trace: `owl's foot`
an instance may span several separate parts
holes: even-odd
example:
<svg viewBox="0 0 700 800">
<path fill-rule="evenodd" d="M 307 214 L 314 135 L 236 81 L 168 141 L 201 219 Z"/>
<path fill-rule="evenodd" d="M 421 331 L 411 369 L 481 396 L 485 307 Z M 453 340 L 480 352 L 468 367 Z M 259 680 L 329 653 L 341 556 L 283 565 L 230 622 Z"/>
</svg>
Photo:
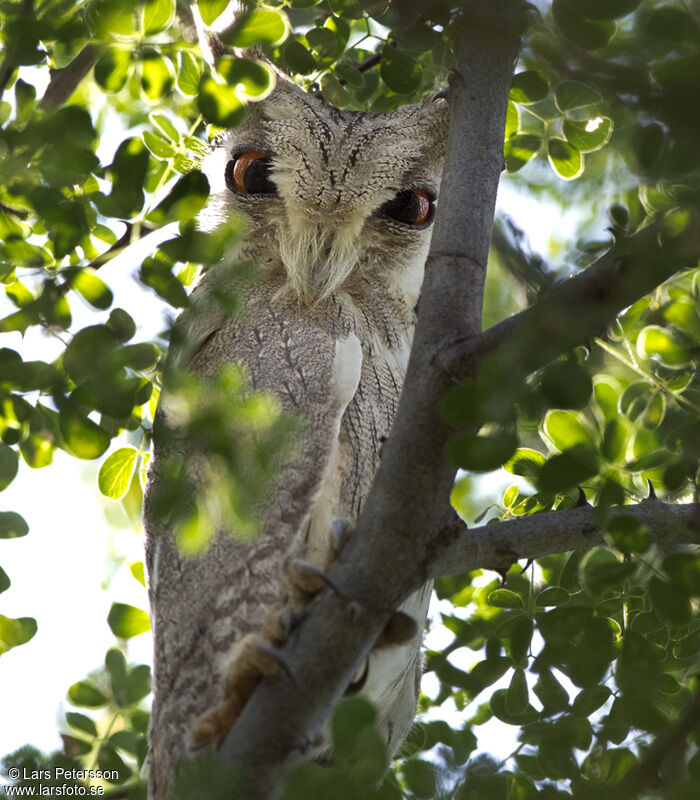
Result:
<svg viewBox="0 0 700 800">
<path fill-rule="evenodd" d="M 263 676 L 272 674 L 281 666 L 290 674 L 279 653 L 262 634 L 252 633 L 247 635 L 234 646 L 225 679 L 225 695 L 224 700 L 204 714 L 199 720 L 192 734 L 192 738 L 196 747 L 200 747 L 213 741 L 222 739 L 230 730 Z"/>
</svg>

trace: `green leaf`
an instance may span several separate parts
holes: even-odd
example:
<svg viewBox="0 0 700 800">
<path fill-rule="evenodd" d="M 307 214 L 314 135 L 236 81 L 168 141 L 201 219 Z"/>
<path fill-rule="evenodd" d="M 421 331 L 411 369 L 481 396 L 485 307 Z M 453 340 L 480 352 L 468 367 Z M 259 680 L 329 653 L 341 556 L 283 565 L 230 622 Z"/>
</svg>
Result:
<svg viewBox="0 0 700 800">
<path fill-rule="evenodd" d="M 243 119 L 245 112 L 245 106 L 243 102 L 238 96 L 234 88 L 219 82 L 210 77 L 204 77 L 200 83 L 198 98 L 198 105 L 202 114 L 207 121 L 219 127 L 234 127 Z"/>
<path fill-rule="evenodd" d="M 126 493 L 129 487 L 135 463 L 139 452 L 133 447 L 124 447 L 114 451 L 103 463 L 98 474 L 98 486 L 102 494 L 112 499 L 119 499 Z"/>
<path fill-rule="evenodd" d="M 230 0 L 197 0 L 197 4 L 199 12 L 205 25 L 211 25 L 226 8 L 229 4 Z"/>
<path fill-rule="evenodd" d="M 597 596 L 601 594 L 607 589 L 620 586 L 636 569 L 636 565 L 631 562 L 624 562 L 616 552 L 604 547 L 593 548 L 583 559 L 579 569 L 579 576 L 581 583 L 591 595 Z"/>
<path fill-rule="evenodd" d="M 529 702 L 529 696 L 527 684 L 524 672 L 521 668 L 514 669 L 510 684 L 506 692 L 505 702 L 507 713 L 516 715 L 525 711 Z"/>
<path fill-rule="evenodd" d="M 244 13 L 238 18 L 234 26 L 222 36 L 224 42 L 238 48 L 246 48 L 257 43 L 263 43 L 276 46 L 282 43 L 287 36 L 290 28 L 286 15 L 282 12 L 275 9 L 261 7 Z"/>
<path fill-rule="evenodd" d="M 513 454 L 517 446 L 517 437 L 512 433 L 505 431 L 493 435 L 483 436 L 474 435 L 464 432 L 453 435 L 448 442 L 447 450 L 450 458 L 453 462 L 462 468 L 474 471 L 491 471 L 496 469 L 506 462 Z"/>
<path fill-rule="evenodd" d="M 517 133 L 520 123 L 520 113 L 517 107 L 513 101 L 509 100 L 507 108 L 505 131 L 505 140 L 509 139 L 513 134 Z"/>
<path fill-rule="evenodd" d="M 618 419 L 611 419 L 606 422 L 603 434 L 601 453 L 609 461 L 614 463 L 622 459 L 625 453 L 628 436 L 628 432 L 624 423 Z"/>
<path fill-rule="evenodd" d="M 665 558 L 662 565 L 663 569 L 669 577 L 674 585 L 688 594 L 694 596 L 700 596 L 700 558 L 693 553 L 681 552 L 670 554 Z"/>
<path fill-rule="evenodd" d="M 108 779 L 110 783 L 120 784 L 126 781 L 131 775 L 132 771 L 125 763 L 113 747 L 104 744 L 100 746 L 97 757 L 97 763 L 99 770 L 110 775 Z M 116 773 L 116 777 L 110 777 Z"/>
<path fill-rule="evenodd" d="M 120 46 L 109 46 L 104 51 L 96 63 L 93 71 L 95 80 L 107 93 L 118 93 L 125 85 L 134 63 L 133 53 L 129 48 Z"/>
<path fill-rule="evenodd" d="M 434 798 L 437 784 L 437 776 L 435 766 L 429 762 L 418 758 L 412 758 L 403 763 L 401 769 L 402 777 L 414 797 L 421 798 Z"/>
<path fill-rule="evenodd" d="M 538 679 L 533 688 L 535 694 L 543 705 L 543 710 L 547 715 L 560 712 L 564 710 L 568 707 L 569 703 L 568 693 L 549 669 L 544 668 L 540 670 Z"/>
<path fill-rule="evenodd" d="M 130 340 L 136 333 L 136 326 L 134 320 L 127 312 L 120 308 L 112 309 L 106 325 L 114 334 L 120 342 L 125 342 Z"/>
<path fill-rule="evenodd" d="M 608 700 L 612 693 L 611 689 L 603 685 L 582 689 L 573 701 L 572 707 L 572 711 L 576 716 L 584 717 L 588 716 L 597 710 Z"/>
<path fill-rule="evenodd" d="M 14 479 L 18 470 L 19 458 L 16 451 L 4 443 L 0 443 L 0 491 L 4 490 Z"/>
<path fill-rule="evenodd" d="M 514 725 L 524 725 L 535 720 L 538 715 L 534 708 L 529 704 L 524 711 L 518 714 L 513 714 L 509 712 L 506 704 L 507 690 L 499 689 L 492 693 L 489 703 L 493 715 L 503 722 Z"/>
<path fill-rule="evenodd" d="M 169 28 L 173 21 L 175 15 L 176 5 L 176 0 L 144 0 L 142 11 L 142 24 L 144 33 L 148 36 L 161 32 Z"/>
<path fill-rule="evenodd" d="M 334 746 L 335 751 L 342 756 L 348 756 L 352 754 L 357 737 L 365 727 L 374 727 L 376 716 L 375 709 L 367 699 L 362 697 L 350 697 L 341 702 L 333 715 L 331 726 Z"/>
<path fill-rule="evenodd" d="M 259 98 L 270 91 L 274 80 L 274 74 L 270 68 L 266 66 L 264 62 L 241 58 L 236 58 L 229 56 L 222 56 L 217 63 L 217 72 L 222 79 L 226 80 L 228 84 L 250 97 Z"/>
<path fill-rule="evenodd" d="M 596 104 L 602 101 L 602 96 L 593 88 L 585 84 L 575 81 L 565 81 L 558 85 L 555 91 L 555 101 L 560 111 L 564 112 Z"/>
<path fill-rule="evenodd" d="M 632 419 L 637 418 L 643 411 L 646 407 L 649 398 L 650 388 L 649 384 L 645 381 L 639 381 L 631 384 L 625 389 L 620 398 L 619 403 L 619 412 Z"/>
<path fill-rule="evenodd" d="M 107 620 L 110 628 L 115 636 L 122 638 L 130 638 L 142 634 L 150 629 L 150 619 L 148 613 L 143 610 L 127 604 L 117 603 L 113 603 L 110 610 Z"/>
<path fill-rule="evenodd" d="M 85 707 L 95 708 L 103 706 L 107 704 L 107 699 L 103 693 L 93 684 L 87 681 L 81 681 L 72 685 L 68 691 L 68 698 L 73 705 Z"/>
<path fill-rule="evenodd" d="M 504 146 L 504 154 L 506 167 L 509 172 L 516 172 L 523 166 L 537 153 L 541 146 L 542 142 L 541 137 L 536 135 L 523 133 L 514 135 L 507 139 Z"/>
<path fill-rule="evenodd" d="M 691 621 L 692 609 L 691 604 L 687 594 L 674 585 L 655 576 L 651 576 L 647 585 L 647 590 L 654 610 L 663 618 L 672 624 L 682 626 L 687 624 Z"/>
<path fill-rule="evenodd" d="M 159 100 L 167 95 L 171 89 L 174 82 L 175 74 L 174 68 L 170 59 L 165 57 L 161 52 L 153 48 L 149 48 L 142 51 L 138 66 L 140 77 L 140 86 L 147 99 L 153 101 Z"/>
<path fill-rule="evenodd" d="M 604 146 L 609 140 L 612 133 L 613 125 L 611 118 L 598 116 L 583 122 L 576 122 L 565 118 L 563 124 L 563 133 L 567 140 L 574 148 L 583 153 L 596 151 Z"/>
<path fill-rule="evenodd" d="M 67 447 L 72 454 L 78 458 L 86 460 L 91 460 L 97 458 L 103 454 L 109 446 L 110 438 L 107 432 L 90 419 L 79 412 L 71 406 L 66 405 L 60 412 L 59 419 L 59 425 Z"/>
<path fill-rule="evenodd" d="M 583 445 L 577 445 L 549 458 L 542 469 L 537 482 L 537 486 L 541 491 L 554 493 L 566 491 L 580 485 L 586 480 L 596 474 L 598 470 L 598 463 L 595 450 Z"/>
<path fill-rule="evenodd" d="M 510 91 L 510 99 L 516 103 L 525 104 L 535 103 L 545 98 L 549 91 L 549 85 L 546 76 L 541 72 L 534 70 L 528 70 L 517 74 L 513 78 Z"/>
<path fill-rule="evenodd" d="M 193 171 L 180 178 L 170 192 L 148 216 L 147 220 L 162 225 L 174 221 L 190 220 L 198 214 L 204 206 L 209 196 L 209 181 L 200 171 Z"/>
<path fill-rule="evenodd" d="M 94 271 L 87 268 L 83 268 L 75 272 L 69 281 L 71 288 L 78 292 L 87 302 L 95 308 L 103 310 L 109 308 L 113 300 L 113 295 L 111 291 L 104 281 L 95 274 Z"/>
<path fill-rule="evenodd" d="M 321 88 L 324 99 L 329 103 L 339 108 L 344 108 L 350 103 L 350 97 L 348 93 L 334 74 L 325 74 L 321 80 Z"/>
<path fill-rule="evenodd" d="M 11 586 L 11 582 L 6 572 L 0 566 L 0 593 L 4 592 Z"/>
<path fill-rule="evenodd" d="M 390 89 L 398 94 L 410 94 L 416 90 L 420 84 L 422 76 L 421 67 L 416 61 L 396 47 L 385 45 L 381 50 L 380 73 L 383 80 Z"/>
<path fill-rule="evenodd" d="M 304 75 L 309 74 L 315 70 L 317 66 L 314 57 L 302 43 L 296 40 L 291 39 L 282 50 L 282 55 L 285 63 L 291 73 Z"/>
<path fill-rule="evenodd" d="M 576 7 L 580 14 L 588 19 L 611 20 L 624 16 L 630 13 L 639 6 L 641 0 L 577 0 Z"/>
<path fill-rule="evenodd" d="M 639 356 L 649 358 L 658 362 L 667 367 L 673 368 L 686 367 L 692 359 L 692 353 L 687 347 L 676 341 L 668 330 L 656 325 L 649 325 L 642 330 L 637 339 L 637 351 Z"/>
<path fill-rule="evenodd" d="M 590 423 L 583 414 L 574 411 L 550 410 L 546 415 L 542 425 L 543 433 L 556 448 L 562 451 L 580 445 L 591 447 L 595 447 L 595 440 Z"/>
<path fill-rule="evenodd" d="M 136 703 L 148 695 L 151 690 L 151 677 L 149 665 L 138 665 L 129 671 L 126 688 L 127 690 L 127 699 L 129 704 Z"/>
<path fill-rule="evenodd" d="M 606 528 L 615 546 L 623 552 L 634 553 L 644 553 L 650 547 L 651 539 L 648 530 L 634 517 L 627 514 L 617 513 L 608 519 Z"/>
<path fill-rule="evenodd" d="M 559 361 L 553 363 L 544 370 L 540 378 L 540 390 L 549 404 L 556 408 L 580 408 L 587 404 L 592 392 L 592 382 L 588 369 L 574 361 Z"/>
<path fill-rule="evenodd" d="M 565 140 L 557 138 L 550 138 L 547 143 L 548 151 L 548 159 L 551 165 L 560 177 L 566 180 L 571 180 L 579 176 L 582 172 L 584 167 L 583 160 L 580 152 Z"/>
<path fill-rule="evenodd" d="M 66 718 L 67 722 L 70 726 L 87 734 L 92 737 L 95 737 L 99 734 L 94 720 L 86 715 L 76 712 L 66 712 Z"/>
<path fill-rule="evenodd" d="M 171 141 L 176 143 L 180 141 L 181 136 L 177 129 L 169 117 L 163 114 L 153 113 L 148 117 L 154 125 Z"/>
<path fill-rule="evenodd" d="M 518 448 L 513 455 L 503 466 L 504 469 L 512 474 L 519 475 L 529 478 L 535 478 L 538 476 L 542 466 L 546 463 L 547 459 L 542 453 L 530 448 Z"/>
<path fill-rule="evenodd" d="M 310 47 L 316 51 L 322 57 L 330 56 L 335 50 L 338 44 L 337 38 L 332 30 L 326 27 L 315 27 L 306 32 L 306 39 Z"/>
<path fill-rule="evenodd" d="M 37 628 L 36 620 L 30 617 L 25 617 L 14 619 L 0 615 L 0 655 L 17 646 L 25 644 L 35 635 Z"/>
<path fill-rule="evenodd" d="M 146 146 L 151 153 L 158 158 L 166 160 L 172 158 L 176 152 L 176 147 L 167 139 L 159 134 L 148 130 L 143 132 L 143 139 Z"/>
<path fill-rule="evenodd" d="M 563 605 L 569 601 L 570 597 L 569 592 L 564 588 L 557 586 L 549 586 L 539 593 L 536 598 L 536 605 L 540 607 L 547 607 Z"/>
<path fill-rule="evenodd" d="M 487 601 L 489 605 L 500 608 L 506 608 L 510 609 L 523 608 L 523 601 L 521 596 L 511 590 L 501 588 L 492 590 L 487 596 Z"/>
<path fill-rule="evenodd" d="M 170 264 L 156 256 L 145 259 L 140 269 L 140 279 L 144 285 L 148 286 L 169 303 L 177 308 L 188 306 L 188 300 L 187 295 L 182 285 L 172 272 Z"/>
<path fill-rule="evenodd" d="M 179 60 L 178 75 L 176 84 L 181 93 L 187 96 L 193 96 L 198 93 L 201 74 L 201 66 L 194 56 L 186 51 L 181 51 L 178 56 Z"/>
<path fill-rule="evenodd" d="M 0 512 L 0 539 L 18 538 L 27 535 L 29 528 L 26 522 L 22 516 L 15 512 Z"/>
<path fill-rule="evenodd" d="M 605 20 L 596 20 L 586 19 L 581 15 L 577 0 L 554 0 L 552 6 L 552 14 L 557 25 L 567 38 L 584 49 L 596 50 L 605 46 L 613 36 L 616 28 L 615 23 Z"/>
<path fill-rule="evenodd" d="M 146 587 L 144 564 L 140 560 L 139 562 L 135 562 L 130 565 L 130 571 L 133 576 L 142 586 Z"/>
</svg>

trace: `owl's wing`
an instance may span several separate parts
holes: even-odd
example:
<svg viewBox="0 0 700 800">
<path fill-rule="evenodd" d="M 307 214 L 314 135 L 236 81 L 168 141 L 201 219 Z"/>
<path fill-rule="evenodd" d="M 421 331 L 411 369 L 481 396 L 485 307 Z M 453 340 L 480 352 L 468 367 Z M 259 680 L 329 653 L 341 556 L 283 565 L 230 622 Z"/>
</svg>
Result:
<svg viewBox="0 0 700 800">
<path fill-rule="evenodd" d="M 238 319 L 228 320 L 199 311 L 181 318 L 188 335 L 176 356 L 192 373 L 211 377 L 221 365 L 236 361 L 248 367 L 253 388 L 274 393 L 284 409 L 301 420 L 302 428 L 295 452 L 283 466 L 262 510 L 263 534 L 253 542 L 244 542 L 221 530 L 205 554 L 190 560 L 180 555 L 168 528 L 151 513 L 165 482 L 160 470 L 169 452 L 155 445 L 145 503 L 149 581 L 155 640 L 155 693 L 151 737 L 154 796 L 161 796 L 157 788 L 169 784 L 171 765 L 187 757 L 192 728 L 204 712 L 221 701 L 227 658 L 235 641 L 260 628 L 268 610 L 282 600 L 282 571 L 285 556 L 293 542 L 306 539 L 312 527 L 312 515 L 328 492 L 323 486 L 337 479 L 335 463 L 342 417 L 361 379 L 362 352 L 358 337 L 346 330 L 337 335 L 326 319 L 317 319 L 292 304 L 270 303 L 271 297 L 261 294 Z M 196 483 L 196 454 L 187 453 L 184 460 Z M 167 409 L 167 390 L 161 405 Z"/>
</svg>

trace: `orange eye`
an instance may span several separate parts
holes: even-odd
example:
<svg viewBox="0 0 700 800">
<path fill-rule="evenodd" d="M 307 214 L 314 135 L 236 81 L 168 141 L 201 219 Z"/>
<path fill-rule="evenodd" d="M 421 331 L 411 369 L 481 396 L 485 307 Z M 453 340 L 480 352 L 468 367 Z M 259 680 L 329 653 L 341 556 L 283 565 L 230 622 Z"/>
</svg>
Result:
<svg viewBox="0 0 700 800">
<path fill-rule="evenodd" d="M 431 212 L 431 202 L 425 189 L 413 189 L 412 192 L 418 201 L 418 210 L 417 215 L 413 223 L 415 225 L 422 225 L 427 222 Z"/>
<path fill-rule="evenodd" d="M 225 173 L 226 184 L 231 191 L 242 194 L 276 194 L 277 190 L 275 184 L 269 177 L 270 165 L 270 159 L 267 154 L 257 151 L 247 151 L 240 154 L 234 159 L 228 162 Z"/>
<path fill-rule="evenodd" d="M 413 188 L 399 192 L 394 198 L 381 205 L 379 213 L 405 225 L 416 227 L 425 225 L 431 221 L 434 213 L 434 199 L 425 188 Z"/>
</svg>

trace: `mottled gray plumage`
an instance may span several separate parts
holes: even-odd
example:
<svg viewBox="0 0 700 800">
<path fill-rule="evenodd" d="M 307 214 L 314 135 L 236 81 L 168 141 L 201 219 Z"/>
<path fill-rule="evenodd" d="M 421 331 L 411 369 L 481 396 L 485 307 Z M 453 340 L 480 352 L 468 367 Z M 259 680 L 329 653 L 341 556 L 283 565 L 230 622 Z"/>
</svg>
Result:
<svg viewBox="0 0 700 800">
<path fill-rule="evenodd" d="M 155 445 L 146 500 L 147 558 L 155 640 L 155 689 L 149 759 L 152 798 L 164 798 L 178 762 L 195 754 L 190 735 L 199 718 L 222 700 L 231 647 L 246 634 L 259 630 L 269 608 L 288 599 L 282 564 L 291 548 L 325 570 L 331 557 L 331 526 L 335 519 L 355 522 L 378 465 L 380 444 L 392 425 L 405 372 L 430 232 L 428 227 L 414 228 L 376 214 L 380 206 L 405 188 L 428 187 L 437 194 L 447 127 L 445 102 L 431 102 L 385 114 L 338 111 L 281 78 L 271 96 L 251 106 L 245 122 L 219 139 L 205 165 L 213 196 L 202 217 L 201 225 L 209 229 L 239 213 L 247 220 L 248 232 L 239 248 L 206 273 L 193 294 L 193 305 L 176 323 L 185 340 L 168 356 L 199 376 L 211 376 L 222 363 L 241 362 L 248 368 L 254 388 L 275 393 L 284 409 L 302 420 L 298 444 L 261 509 L 264 533 L 253 543 L 242 542 L 222 529 L 207 552 L 194 560 L 180 556 L 166 524 L 157 522 L 151 509 L 163 484 L 159 469 L 169 452 Z M 393 753 L 404 738 L 415 714 L 420 666 L 419 648 L 430 586 L 410 598 L 402 608 L 417 620 L 419 631 L 409 643 L 373 651 L 363 690 L 378 706 L 379 726 Z M 226 188 L 225 166 L 241 149 L 269 153 L 278 196 L 238 195 Z M 236 317 L 227 319 L 212 295 L 243 292 L 244 308 Z M 236 263 L 253 262 L 260 267 L 256 281 L 238 284 Z M 186 451 L 192 481 L 198 481 L 196 442 Z M 167 386 L 155 424 L 168 424 Z"/>
</svg>

